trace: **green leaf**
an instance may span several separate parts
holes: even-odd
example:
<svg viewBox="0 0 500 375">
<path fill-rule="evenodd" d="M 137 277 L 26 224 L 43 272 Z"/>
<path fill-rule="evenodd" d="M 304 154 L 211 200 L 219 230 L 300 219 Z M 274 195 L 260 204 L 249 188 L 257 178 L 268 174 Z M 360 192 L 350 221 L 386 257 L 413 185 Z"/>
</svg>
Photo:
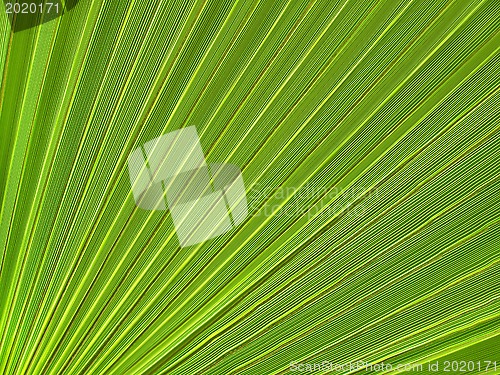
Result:
<svg viewBox="0 0 500 375">
<path fill-rule="evenodd" d="M 61 16 L 31 28 L 16 31 L 3 7 L 0 17 L 0 374 L 277 374 L 292 371 L 393 373 L 415 369 L 433 374 L 428 365 L 436 362 L 444 372 L 445 361 L 474 362 L 468 373 L 498 373 L 500 368 L 500 49 L 500 7 L 496 0 L 377 1 L 373 0 L 309 1 L 232 0 L 128 1 L 83 0 Z M 207 162 L 235 164 L 242 170 L 249 213 L 244 222 L 222 235 L 193 246 L 180 248 L 170 211 L 146 211 L 135 204 L 126 161 L 131 152 L 157 136 L 195 125 Z M 373 367 L 362 368 L 341 366 L 360 361 Z"/>
</svg>

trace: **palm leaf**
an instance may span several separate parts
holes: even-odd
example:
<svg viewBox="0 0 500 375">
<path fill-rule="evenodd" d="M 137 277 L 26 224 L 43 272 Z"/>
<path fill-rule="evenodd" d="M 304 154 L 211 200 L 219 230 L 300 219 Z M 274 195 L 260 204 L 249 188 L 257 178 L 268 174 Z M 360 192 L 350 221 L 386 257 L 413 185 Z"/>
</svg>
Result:
<svg viewBox="0 0 500 375">
<path fill-rule="evenodd" d="M 348 364 L 357 361 L 389 367 L 337 368 L 337 373 L 400 371 L 397 365 L 420 366 L 458 359 L 477 363 L 471 372 L 499 372 L 487 361 L 500 361 L 500 131 L 500 9 L 497 0 L 437 1 L 197 1 L 82 1 L 61 17 L 15 33 L 5 11 L 0 17 L 0 142 L 1 259 L 0 280 L 0 374 L 276 374 L 316 365 Z M 159 135 L 195 124 L 207 159 L 241 166 L 250 213 L 244 223 L 223 235 L 192 247 L 180 248 L 169 211 L 144 211 L 134 204 L 126 160 L 131 151 Z M 328 367 L 311 368 L 318 374 Z"/>
</svg>

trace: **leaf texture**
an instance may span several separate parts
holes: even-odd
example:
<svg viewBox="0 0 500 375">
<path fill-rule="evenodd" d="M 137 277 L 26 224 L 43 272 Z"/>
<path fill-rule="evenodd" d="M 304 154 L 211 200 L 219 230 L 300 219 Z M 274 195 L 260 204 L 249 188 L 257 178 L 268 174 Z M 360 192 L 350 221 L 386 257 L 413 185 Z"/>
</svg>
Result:
<svg viewBox="0 0 500 375">
<path fill-rule="evenodd" d="M 0 15 L 0 215 L 0 374 L 283 374 L 298 364 L 363 362 L 374 364 L 392 363 L 393 369 L 340 369 L 334 373 L 396 373 L 398 364 L 416 365 L 445 360 L 498 361 L 498 369 L 473 368 L 469 373 L 500 373 L 500 3 L 495 0 L 377 1 L 337 0 L 237 0 L 133 1 L 81 0 L 70 12 L 36 27 L 13 33 L 5 11 Z M 242 169 L 250 214 L 241 225 L 221 236 L 187 248 L 180 248 L 169 211 L 146 211 L 135 206 L 127 168 L 127 155 L 144 143 L 167 132 L 196 125 L 207 160 L 235 164 Z"/>
</svg>

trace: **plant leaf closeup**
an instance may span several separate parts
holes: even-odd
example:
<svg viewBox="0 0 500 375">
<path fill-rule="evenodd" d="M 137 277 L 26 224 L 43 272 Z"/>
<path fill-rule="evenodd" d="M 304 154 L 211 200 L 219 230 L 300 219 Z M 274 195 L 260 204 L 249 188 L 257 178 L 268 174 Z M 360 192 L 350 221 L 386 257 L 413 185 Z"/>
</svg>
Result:
<svg viewBox="0 0 500 375">
<path fill-rule="evenodd" d="M 32 27 L 16 29 L 16 15 L 7 14 L 7 1 L 0 4 L 0 375 L 76 374 L 282 374 L 290 372 L 329 373 L 446 373 L 446 363 L 465 361 L 467 373 L 500 373 L 500 3 L 495 0 L 283 0 L 216 0 L 152 1 L 80 0 L 62 15 Z M 195 125 L 206 160 L 239 166 L 246 191 L 249 216 L 226 233 L 189 247 L 180 246 L 170 211 L 143 210 L 135 203 L 127 162 L 130 153 L 154 138 Z"/>
</svg>

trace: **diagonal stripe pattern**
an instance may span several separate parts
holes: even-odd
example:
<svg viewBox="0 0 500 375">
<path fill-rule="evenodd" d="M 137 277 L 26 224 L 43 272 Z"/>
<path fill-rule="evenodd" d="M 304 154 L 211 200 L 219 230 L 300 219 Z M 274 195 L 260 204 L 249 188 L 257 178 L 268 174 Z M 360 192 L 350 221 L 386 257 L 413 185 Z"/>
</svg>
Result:
<svg viewBox="0 0 500 375">
<path fill-rule="evenodd" d="M 445 373 L 443 361 L 464 361 L 469 374 L 497 374 L 500 361 L 500 17 L 499 0 L 129 0 L 83 0 L 62 16 L 17 32 L 5 10 L 6 0 L 0 3 L 0 370 L 1 375 L 253 375 L 284 374 L 311 369 L 311 373 Z M 196 237 L 197 222 L 207 223 L 211 206 L 221 207 L 220 221 L 233 229 L 183 249 L 179 235 L 189 241 Z M 196 134 L 175 156 L 159 153 L 158 140 L 173 133 L 178 137 L 196 123 Z M 132 174 L 148 178 L 131 183 L 129 157 L 138 150 Z M 367 370 L 348 366 L 354 363 L 368 364 Z M 248 206 L 238 206 L 242 190 Z M 162 162 L 172 156 L 176 169 Z"/>
</svg>

